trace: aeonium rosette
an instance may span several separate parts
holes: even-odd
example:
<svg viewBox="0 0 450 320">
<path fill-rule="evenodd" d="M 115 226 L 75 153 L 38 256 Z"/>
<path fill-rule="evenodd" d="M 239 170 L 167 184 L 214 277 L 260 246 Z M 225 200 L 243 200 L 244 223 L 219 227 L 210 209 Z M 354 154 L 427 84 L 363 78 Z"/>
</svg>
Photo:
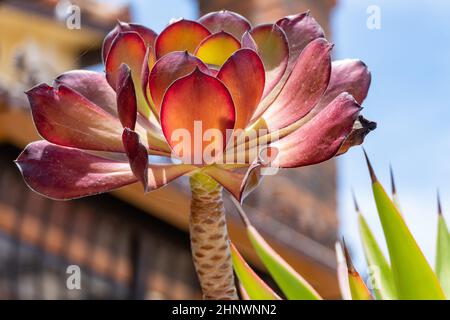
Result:
<svg viewBox="0 0 450 320">
<path fill-rule="evenodd" d="M 35 125 L 44 140 L 30 143 L 16 161 L 28 186 L 49 198 L 70 199 L 104 192 L 140 181 L 147 191 L 158 188 L 179 177 L 201 171 L 217 181 L 239 200 L 257 183 L 263 169 L 300 167 L 321 162 L 345 152 L 353 145 L 362 143 L 365 136 L 376 125 L 360 116 L 361 105 L 368 92 L 371 76 L 365 64 L 358 60 L 331 61 L 331 44 L 325 39 L 322 29 L 308 13 L 285 17 L 274 24 L 265 24 L 253 27 L 244 17 L 232 12 L 222 11 L 208 14 L 196 21 L 182 19 L 169 24 L 159 35 L 144 26 L 120 22 L 105 38 L 103 48 L 105 74 L 88 71 L 70 71 L 59 76 L 52 86 L 41 84 L 27 92 Z"/>
</svg>

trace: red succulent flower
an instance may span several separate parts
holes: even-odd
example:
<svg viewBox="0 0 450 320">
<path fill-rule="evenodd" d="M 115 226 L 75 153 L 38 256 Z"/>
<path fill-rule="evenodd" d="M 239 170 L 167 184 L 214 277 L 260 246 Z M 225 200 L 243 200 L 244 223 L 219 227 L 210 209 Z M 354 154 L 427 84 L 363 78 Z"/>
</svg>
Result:
<svg viewBox="0 0 450 320">
<path fill-rule="evenodd" d="M 240 201 L 258 180 L 262 169 L 276 167 L 285 168 L 305 166 L 321 162 L 347 151 L 353 145 L 362 143 L 364 136 L 376 126 L 360 116 L 361 104 L 367 95 L 371 77 L 366 65 L 358 60 L 331 61 L 332 46 L 324 37 L 322 29 L 308 13 L 285 17 L 275 23 L 252 27 L 245 18 L 233 12 L 222 11 L 208 14 L 196 21 L 178 20 L 167 26 L 159 35 L 142 25 L 120 23 L 104 38 L 103 57 L 106 74 L 88 71 L 70 71 L 59 76 L 52 86 L 41 84 L 27 92 L 35 125 L 44 140 L 30 143 L 18 158 L 17 163 L 27 184 L 34 190 L 50 198 L 69 199 L 105 192 L 140 181 L 147 191 L 154 190 L 183 175 L 201 171 L 217 181 Z M 196 123 L 201 123 L 200 142 L 194 141 L 180 149 L 180 132 L 196 136 Z M 212 161 L 206 161 L 202 154 L 212 150 Z M 239 161 L 228 161 L 230 154 L 238 157 Z M 257 131 L 256 135 L 248 139 L 250 131 Z M 211 136 L 205 137 L 208 130 L 214 130 Z M 262 150 L 271 151 L 263 156 Z M 251 156 L 251 150 L 258 150 Z"/>
</svg>

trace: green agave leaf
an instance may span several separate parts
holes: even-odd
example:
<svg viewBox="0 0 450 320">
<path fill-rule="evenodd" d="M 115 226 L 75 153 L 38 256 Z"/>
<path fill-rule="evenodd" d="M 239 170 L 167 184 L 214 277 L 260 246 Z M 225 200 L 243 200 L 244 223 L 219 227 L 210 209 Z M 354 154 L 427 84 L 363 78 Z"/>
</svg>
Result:
<svg viewBox="0 0 450 320">
<path fill-rule="evenodd" d="M 350 290 L 348 274 L 347 264 L 344 252 L 341 244 L 338 240 L 335 244 L 335 249 L 337 264 L 337 274 L 339 286 L 341 294 L 343 300 L 352 300 L 351 290 Z"/>
<path fill-rule="evenodd" d="M 440 201 L 438 196 L 438 214 L 439 212 L 438 221 L 437 242 L 436 261 L 435 270 L 442 287 L 448 299 L 450 299 L 450 236 L 446 222 L 443 216 Z"/>
<path fill-rule="evenodd" d="M 247 226 L 247 232 L 253 247 L 275 281 L 289 300 L 321 300 L 320 296 L 306 280 L 302 277 L 277 253 L 273 249 L 261 236 L 253 226 Z"/>
<path fill-rule="evenodd" d="M 374 300 L 369 290 L 360 275 L 357 271 L 352 262 L 350 255 L 346 246 L 344 240 L 342 240 L 342 247 L 344 254 L 347 269 L 348 277 L 348 282 L 352 299 L 353 300 Z"/>
<path fill-rule="evenodd" d="M 277 253 L 270 246 L 250 223 L 240 204 L 233 198 L 232 199 L 247 227 L 247 233 L 251 243 L 257 254 L 271 275 L 274 280 L 289 300 L 322 300 L 320 296 L 306 280 L 302 277 Z"/>
<path fill-rule="evenodd" d="M 243 300 L 252 300 L 249 296 L 242 284 L 240 281 L 238 285 L 242 301 Z"/>
<path fill-rule="evenodd" d="M 233 264 L 234 269 L 244 290 L 243 290 L 250 300 L 280 300 L 280 297 L 258 276 L 246 262 L 240 254 L 236 247 L 231 243 L 231 253 Z"/>
<path fill-rule="evenodd" d="M 393 275 L 396 286 L 397 295 L 399 299 L 413 300 L 432 299 L 445 299 L 445 296 L 436 276 L 420 249 L 397 208 L 378 181 L 366 153 L 365 154 L 372 182 L 372 188 L 379 216 L 383 229 L 389 252 Z"/>
<path fill-rule="evenodd" d="M 391 300 L 396 299 L 395 284 L 391 269 L 374 236 L 370 228 L 360 210 L 355 198 L 354 197 L 355 209 L 358 215 L 359 230 L 366 259 L 369 270 L 370 277 L 373 285 L 375 297 L 380 300 Z"/>
</svg>

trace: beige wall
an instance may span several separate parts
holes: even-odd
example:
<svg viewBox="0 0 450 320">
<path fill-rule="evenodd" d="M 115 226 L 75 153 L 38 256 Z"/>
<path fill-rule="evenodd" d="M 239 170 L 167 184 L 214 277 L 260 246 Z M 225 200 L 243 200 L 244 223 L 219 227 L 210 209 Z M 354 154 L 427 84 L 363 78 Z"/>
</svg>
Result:
<svg viewBox="0 0 450 320">
<path fill-rule="evenodd" d="M 6 4 L 0 4 L 0 30 L 3 30 L 0 39 L 0 81 L 8 85 L 9 90 L 14 90 L 14 86 L 27 86 L 32 85 L 26 78 L 33 74 L 37 77 L 36 82 L 49 81 L 61 72 L 79 67 L 79 57 L 82 51 L 100 47 L 103 33 L 84 28 L 80 30 L 69 30 L 63 22 L 59 22 L 51 18 L 15 8 Z M 19 57 L 24 58 L 26 72 L 21 72 L 21 67 L 17 65 Z"/>
</svg>

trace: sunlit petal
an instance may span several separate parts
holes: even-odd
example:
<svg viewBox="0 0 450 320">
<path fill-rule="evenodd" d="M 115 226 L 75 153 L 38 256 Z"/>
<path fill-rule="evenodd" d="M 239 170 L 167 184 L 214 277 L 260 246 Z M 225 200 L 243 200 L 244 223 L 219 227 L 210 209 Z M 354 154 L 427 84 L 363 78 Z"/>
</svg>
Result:
<svg viewBox="0 0 450 320">
<path fill-rule="evenodd" d="M 205 63 L 211 65 L 220 67 L 231 55 L 241 47 L 240 42 L 230 34 L 222 31 L 214 34 L 208 37 L 201 42 L 195 51 L 195 55 L 201 60 Z"/>
<path fill-rule="evenodd" d="M 235 110 L 232 98 L 229 92 L 223 83 L 219 80 L 202 72 L 197 68 L 191 74 L 176 81 L 170 86 L 165 95 L 162 103 L 160 119 L 164 135 L 172 148 L 179 145 L 181 138 L 185 143 L 187 141 L 190 145 L 183 148 L 181 154 L 176 154 L 190 163 L 194 163 L 198 164 L 204 161 L 203 154 L 207 146 L 213 146 L 215 150 L 222 151 L 235 124 Z M 220 135 L 210 142 L 205 141 L 204 135 L 208 133 L 217 133 Z"/>
<path fill-rule="evenodd" d="M 203 25 L 197 22 L 183 19 L 168 25 L 161 33 L 156 40 L 155 47 L 156 56 L 158 59 L 167 54 L 174 51 L 184 51 L 186 50 L 190 53 L 194 53 L 195 50 L 200 43 L 211 34 Z"/>
<path fill-rule="evenodd" d="M 189 74 L 197 67 L 204 73 L 208 73 L 208 67 L 200 60 L 186 51 L 183 52 L 179 51 L 175 51 L 166 55 L 157 61 L 150 74 L 148 82 L 150 93 L 156 108 L 159 113 L 164 95 L 168 87 L 176 80 Z"/>
<path fill-rule="evenodd" d="M 246 127 L 255 111 L 261 99 L 264 87 L 265 79 L 264 67 L 261 60 L 255 51 L 248 49 L 241 49 L 231 56 L 225 63 L 220 70 L 217 76 L 227 87 L 233 98 L 236 110 L 236 123 L 235 128 L 237 129 Z"/>
</svg>

